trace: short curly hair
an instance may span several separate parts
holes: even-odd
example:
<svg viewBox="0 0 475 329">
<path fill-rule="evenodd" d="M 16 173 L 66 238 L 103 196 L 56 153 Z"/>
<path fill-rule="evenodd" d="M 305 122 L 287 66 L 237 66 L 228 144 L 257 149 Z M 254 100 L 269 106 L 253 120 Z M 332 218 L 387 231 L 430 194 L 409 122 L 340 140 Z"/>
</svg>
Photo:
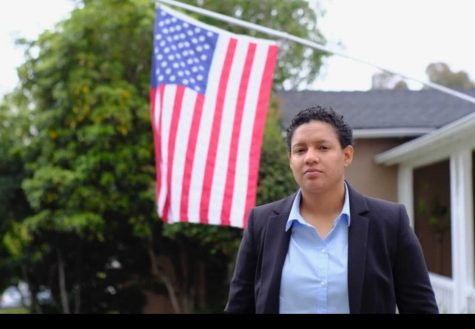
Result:
<svg viewBox="0 0 475 329">
<path fill-rule="evenodd" d="M 287 134 L 286 139 L 289 153 L 291 150 L 291 143 L 294 132 L 300 126 L 311 121 L 321 121 L 330 124 L 334 129 L 338 137 L 340 145 L 343 149 L 349 145 L 353 145 L 352 128 L 344 121 L 343 116 L 337 113 L 330 107 L 326 108 L 318 105 L 317 106 L 311 107 L 301 111 L 293 118 L 291 124 L 286 130 Z"/>
</svg>

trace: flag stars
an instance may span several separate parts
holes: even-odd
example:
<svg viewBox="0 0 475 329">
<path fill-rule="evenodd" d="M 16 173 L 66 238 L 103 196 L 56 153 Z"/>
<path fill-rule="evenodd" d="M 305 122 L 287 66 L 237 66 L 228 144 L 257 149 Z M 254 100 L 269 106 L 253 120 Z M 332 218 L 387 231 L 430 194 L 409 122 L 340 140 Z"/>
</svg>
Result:
<svg viewBox="0 0 475 329">
<path fill-rule="evenodd" d="M 177 18 L 158 8 L 159 14 L 159 18 L 156 24 L 154 42 L 154 67 L 156 68 L 154 76 L 155 83 L 160 84 L 172 83 L 178 85 L 183 85 L 198 92 L 205 92 L 210 67 L 214 53 L 218 37 L 216 33 Z"/>
</svg>

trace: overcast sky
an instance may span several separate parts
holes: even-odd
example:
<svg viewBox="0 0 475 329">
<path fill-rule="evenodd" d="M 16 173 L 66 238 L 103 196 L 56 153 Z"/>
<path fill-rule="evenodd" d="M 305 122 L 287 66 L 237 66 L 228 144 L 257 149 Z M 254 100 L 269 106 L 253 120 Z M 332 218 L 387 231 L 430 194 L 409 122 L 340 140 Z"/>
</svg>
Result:
<svg viewBox="0 0 475 329">
<path fill-rule="evenodd" d="M 426 80 L 425 70 L 428 64 L 435 62 L 446 62 L 453 71 L 463 70 L 470 74 L 471 80 L 475 80 L 475 1 L 470 0 L 324 0 L 327 13 L 320 26 L 323 33 L 331 43 L 342 42 L 344 51 L 352 56 L 422 80 Z M 328 62 L 327 73 L 315 86 L 320 89 L 363 90 L 371 88 L 371 75 L 378 71 L 367 66 L 334 55 Z M 421 87 L 417 83 L 410 87 Z"/>
<path fill-rule="evenodd" d="M 332 46 L 342 44 L 342 50 L 351 56 L 421 79 L 426 79 L 425 69 L 429 63 L 440 61 L 448 63 L 452 70 L 463 70 L 468 72 L 472 80 L 475 80 L 475 18 L 475 0 L 322 0 L 327 12 L 319 27 Z M 23 62 L 22 51 L 13 44 L 16 37 L 36 38 L 39 33 L 46 29 L 51 28 L 59 21 L 68 17 L 70 10 L 75 6 L 72 0 L 0 0 L 0 47 L 1 51 L 0 72 L 0 94 L 4 94 L 15 86 L 18 81 L 15 68 Z M 372 75 L 377 71 L 373 68 L 338 56 L 334 56 L 327 61 L 321 77 L 311 88 L 323 90 L 365 90 L 370 88 Z M 414 88 L 418 88 L 419 84 L 410 84 Z"/>
</svg>

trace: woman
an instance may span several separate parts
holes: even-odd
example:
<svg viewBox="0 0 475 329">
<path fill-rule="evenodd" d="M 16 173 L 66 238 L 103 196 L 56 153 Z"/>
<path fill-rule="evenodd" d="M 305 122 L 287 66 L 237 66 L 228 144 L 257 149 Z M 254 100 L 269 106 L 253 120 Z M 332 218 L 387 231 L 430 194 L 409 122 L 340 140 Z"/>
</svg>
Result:
<svg viewBox="0 0 475 329">
<path fill-rule="evenodd" d="M 397 306 L 399 313 L 439 313 L 419 242 L 410 226 L 407 213 L 403 205 L 366 197 L 354 190 L 345 180 L 345 169 L 353 160 L 352 129 L 343 121 L 343 117 L 332 110 L 317 106 L 298 113 L 287 130 L 287 141 L 289 152 L 289 163 L 294 177 L 300 188 L 296 193 L 284 199 L 252 209 L 239 251 L 225 311 L 231 313 L 395 313 Z"/>
</svg>

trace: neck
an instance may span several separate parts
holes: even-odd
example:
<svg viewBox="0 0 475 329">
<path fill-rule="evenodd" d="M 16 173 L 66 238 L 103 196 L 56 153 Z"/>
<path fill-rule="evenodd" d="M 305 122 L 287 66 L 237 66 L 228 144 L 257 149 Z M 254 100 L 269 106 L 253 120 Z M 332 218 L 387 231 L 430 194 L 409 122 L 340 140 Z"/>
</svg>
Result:
<svg viewBox="0 0 475 329">
<path fill-rule="evenodd" d="M 324 215 L 329 214 L 339 213 L 343 207 L 345 196 L 345 188 L 343 183 L 337 185 L 333 190 L 327 191 L 323 193 L 313 194 L 306 192 L 302 191 L 301 209 L 303 210 L 310 211 L 311 213 Z"/>
</svg>

